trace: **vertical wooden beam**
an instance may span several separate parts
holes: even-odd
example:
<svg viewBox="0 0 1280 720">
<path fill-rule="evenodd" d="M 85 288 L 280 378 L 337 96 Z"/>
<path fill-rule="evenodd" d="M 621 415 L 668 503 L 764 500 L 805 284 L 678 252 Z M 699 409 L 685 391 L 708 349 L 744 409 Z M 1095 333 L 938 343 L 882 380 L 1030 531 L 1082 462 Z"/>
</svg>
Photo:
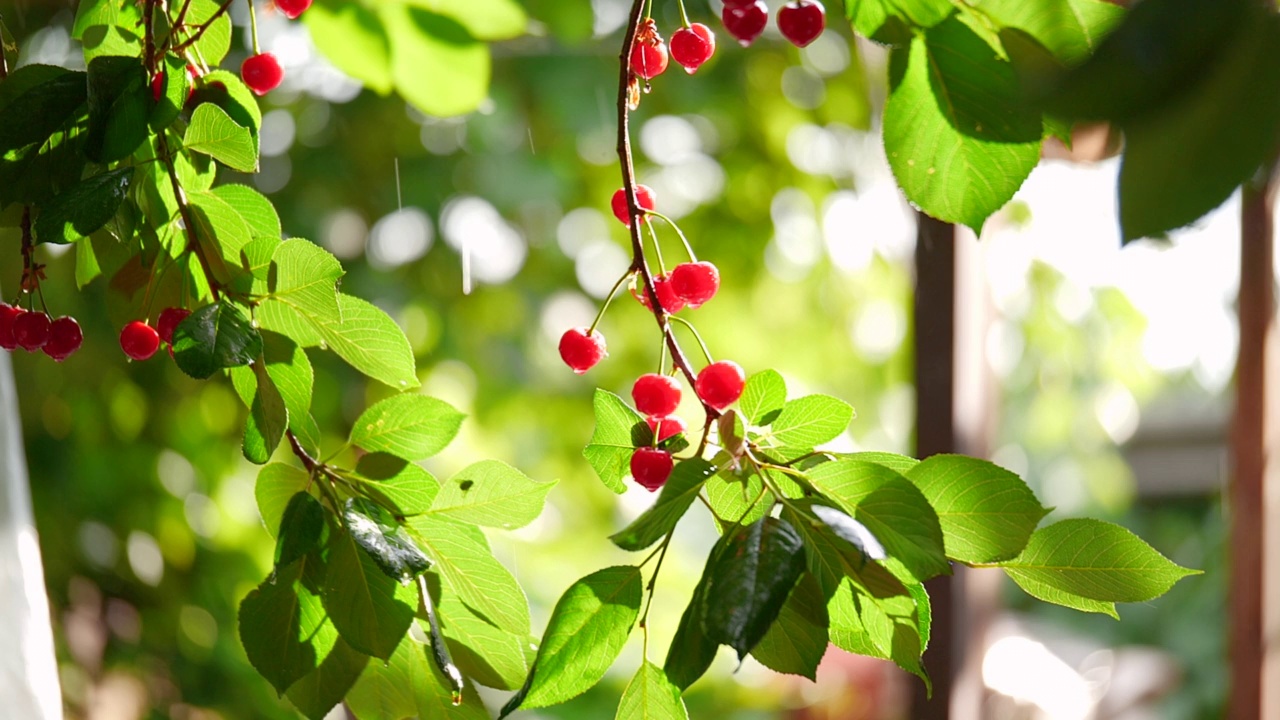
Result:
<svg viewBox="0 0 1280 720">
<path fill-rule="evenodd" d="M 1231 685 L 1227 717 L 1233 720 L 1256 720 L 1263 717 L 1263 672 L 1266 660 L 1264 638 L 1264 604 L 1266 569 L 1263 546 L 1266 530 L 1266 496 L 1264 479 L 1267 473 L 1269 431 L 1268 392 L 1275 392 L 1267 372 L 1270 338 L 1274 331 L 1275 309 L 1272 201 L 1275 194 L 1276 176 L 1271 172 L 1262 181 L 1245 184 L 1242 197 L 1241 270 L 1238 305 L 1240 338 L 1236 374 L 1236 403 L 1231 437 L 1232 473 L 1228 493 L 1230 517 L 1230 566 L 1228 659 L 1231 667 Z"/>
</svg>

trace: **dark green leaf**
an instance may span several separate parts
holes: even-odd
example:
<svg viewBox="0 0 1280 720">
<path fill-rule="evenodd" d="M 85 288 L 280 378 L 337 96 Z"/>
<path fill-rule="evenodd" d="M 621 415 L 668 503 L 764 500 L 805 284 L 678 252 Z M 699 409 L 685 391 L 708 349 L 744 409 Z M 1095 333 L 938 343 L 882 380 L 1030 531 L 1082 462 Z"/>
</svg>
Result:
<svg viewBox="0 0 1280 720">
<path fill-rule="evenodd" d="M 673 529 L 697 497 L 704 484 L 714 473 L 714 467 L 704 459 L 694 458 L 678 462 L 654 504 L 623 530 L 611 536 L 611 540 L 620 548 L 631 551 L 640 551 L 652 545 Z"/>
<path fill-rule="evenodd" d="M 540 515 L 547 494 L 556 482 L 537 482 L 502 461 L 489 460 L 475 463 L 460 471 L 447 481 L 443 482 L 430 510 L 431 514 L 484 526 L 512 529 L 525 526 Z"/>
<path fill-rule="evenodd" d="M 583 453 L 606 487 L 619 494 L 625 491 L 624 478 L 629 475 L 630 458 L 637 446 L 648 443 L 652 436 L 644 418 L 637 413 L 618 396 L 602 389 L 596 389 L 593 402 L 596 423 L 593 434 Z"/>
<path fill-rule="evenodd" d="M 680 690 L 670 682 L 663 670 L 646 659 L 624 691 L 620 701 L 615 720 L 686 720 L 689 716 L 682 700 Z"/>
<path fill-rule="evenodd" d="M 402 393 L 378 402 L 363 413 L 354 424 L 350 437 L 351 444 L 371 452 L 387 452 L 409 460 L 421 460 L 438 453 L 455 437 L 465 416 L 444 401 L 416 393 Z"/>
<path fill-rule="evenodd" d="M 147 120 L 150 97 L 145 71 L 138 57 L 99 56 L 88 64 L 88 93 L 89 125 L 85 151 L 90 160 L 104 164 L 122 159 L 132 154 L 147 137 L 148 131 Z"/>
<path fill-rule="evenodd" d="M 798 675 L 816 681 L 817 668 L 826 652 L 828 644 L 828 623 L 826 601 L 817 582 L 811 574 L 805 573 L 794 587 L 774 622 L 751 652 L 752 656 L 763 665 L 777 672 Z"/>
<path fill-rule="evenodd" d="M 388 576 L 401 582 L 406 582 L 411 578 L 427 570 L 430 566 L 430 561 L 410 538 L 403 532 L 393 516 L 378 505 L 362 498 L 347 499 L 343 514 L 346 525 L 353 539 L 377 564 Z"/>
<path fill-rule="evenodd" d="M 707 603 L 707 594 L 714 568 L 727 551 L 734 533 L 724 533 L 712 548 L 702 573 L 681 619 L 671 643 L 664 665 L 664 670 L 670 681 L 683 691 L 704 674 L 714 659 L 719 645 L 709 638 L 704 630 L 704 609 Z"/>
<path fill-rule="evenodd" d="M 1018 558 L 1000 564 L 1011 578 L 1029 594 L 1041 600 L 1091 612 L 1103 612 L 1116 617 L 1112 602 L 1144 602 L 1164 594 L 1180 579 L 1200 572 L 1180 567 L 1167 559 L 1140 538 L 1121 526 L 1092 519 L 1067 519 L 1037 530 Z"/>
<path fill-rule="evenodd" d="M 304 564 L 297 563 L 279 571 L 248 594 L 239 606 L 239 635 L 247 656 L 255 668 L 281 693 L 300 678 L 315 670 L 337 641 L 337 634 L 329 624 L 320 600 L 300 580 Z"/>
<path fill-rule="evenodd" d="M 1022 551 L 1035 528 L 1049 510 L 1042 507 L 1030 489 L 1016 474 L 985 461 L 958 455 L 933 455 L 907 471 L 906 476 L 918 486 L 937 513 L 943 533 L 947 557 L 965 563 L 987 563 L 1012 558 Z"/>
<path fill-rule="evenodd" d="M 287 697 L 308 720 L 323 720 L 333 707 L 344 698 L 360 676 L 370 664 L 368 655 L 361 653 L 350 646 L 342 637 L 338 637 L 332 649 L 317 669 L 298 680 L 287 691 Z"/>
<path fill-rule="evenodd" d="M 54 134 L 84 113 L 87 96 L 86 74 L 42 65 L 32 65 L 15 70 L 0 87 L 12 84 L 15 88 L 0 95 L 3 104 L 0 111 L 0 156 L 15 150 L 44 143 Z"/>
<path fill-rule="evenodd" d="M 545 707 L 563 702 L 588 690 L 600 680 L 621 651 L 638 617 L 642 594 L 642 579 L 640 569 L 631 565 L 604 568 L 581 579 L 567 589 L 555 606 L 526 684 L 527 689 L 519 706 L 527 708 Z M 503 709 L 504 715 L 515 708 L 509 706 Z"/>
<path fill-rule="evenodd" d="M 528 602 L 522 590 L 512 575 L 494 556 L 482 531 L 473 525 L 427 515 L 421 515 L 408 519 L 408 526 L 419 545 L 434 564 L 434 569 L 442 578 L 446 590 L 456 594 L 462 602 L 497 627 L 519 636 L 527 636 L 530 631 Z"/>
<path fill-rule="evenodd" d="M 766 517 L 728 533 L 729 540 L 725 552 L 711 569 L 703 602 L 703 628 L 709 640 L 735 648 L 740 660 L 756 645 L 776 618 L 789 593 L 804 569 L 805 559 L 801 538 L 790 524 L 777 518 Z"/>
<path fill-rule="evenodd" d="M 134 174 L 134 167 L 127 166 L 90 177 L 57 195 L 42 208 L 34 226 L 36 241 L 62 244 L 80 240 L 100 228 L 115 216 L 126 196 Z"/>
<path fill-rule="evenodd" d="M 863 525 L 845 513 L 837 509 L 818 504 L 813 504 L 808 507 L 815 517 L 821 521 L 838 537 L 852 545 L 867 558 L 874 560 L 884 560 L 886 555 L 883 547 L 871 532 Z"/>
<path fill-rule="evenodd" d="M 256 139 L 248 129 L 236 123 L 226 111 L 212 103 L 203 103 L 197 106 L 184 136 L 183 143 L 186 149 L 207 154 L 230 168 L 249 173 L 256 172 L 258 167 L 258 149 Z"/>
<path fill-rule="evenodd" d="M 180 116 L 190 91 L 192 81 L 186 70 L 187 62 L 177 55 L 169 54 L 164 57 L 162 88 L 162 95 L 151 108 L 148 120 L 149 128 L 154 132 L 160 132 L 166 129 Z"/>
<path fill-rule="evenodd" d="M 279 537 L 276 544 L 274 565 L 278 571 L 320 546 L 325 528 L 325 511 L 318 501 L 307 492 L 299 491 L 289 500 L 281 520 Z"/>
<path fill-rule="evenodd" d="M 416 591 L 393 580 L 360 545 L 348 530 L 343 529 L 330 534 L 328 546 L 328 564 L 322 598 L 333 624 L 345 640 L 355 649 L 382 659 L 388 659 L 409 630 L 417 603 Z"/>
<path fill-rule="evenodd" d="M 196 310 L 179 324 L 174 333 L 173 342 L 174 357 L 180 369 L 196 379 L 206 379 L 221 369 L 249 364 L 262 353 L 262 338 L 236 307 L 226 303 L 216 303 Z"/>
</svg>

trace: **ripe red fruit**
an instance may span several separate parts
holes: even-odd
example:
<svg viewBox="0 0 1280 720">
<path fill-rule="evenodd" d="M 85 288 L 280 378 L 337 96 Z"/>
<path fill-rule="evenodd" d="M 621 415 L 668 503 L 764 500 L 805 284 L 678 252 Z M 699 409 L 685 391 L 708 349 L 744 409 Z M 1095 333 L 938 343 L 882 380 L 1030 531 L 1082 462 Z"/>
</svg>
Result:
<svg viewBox="0 0 1280 720">
<path fill-rule="evenodd" d="M 244 61 L 241 68 L 242 78 L 247 86 L 257 95 L 263 95 L 279 86 L 283 80 L 284 72 L 276 57 L 270 53 L 263 53 L 251 56 Z"/>
<path fill-rule="evenodd" d="M 4 303 L 0 303 L 0 348 L 11 351 L 17 348 L 18 344 L 14 334 L 14 322 L 18 316 L 25 312 L 20 308 L 8 305 Z"/>
<path fill-rule="evenodd" d="M 593 330 L 588 334 L 588 328 L 578 327 L 566 331 L 559 342 L 559 350 L 562 360 L 577 374 L 583 374 L 607 355 L 605 337 L 598 331 Z"/>
<path fill-rule="evenodd" d="M 275 0 L 275 6 L 287 17 L 291 19 L 296 19 L 311 6 L 313 0 Z"/>
<path fill-rule="evenodd" d="M 630 469 L 632 477 L 643 487 L 652 492 L 664 485 L 673 470 L 674 464 L 671 454 L 665 450 L 649 447 L 642 447 L 635 450 L 630 461 Z"/>
<path fill-rule="evenodd" d="M 50 335 L 48 341 L 42 348 L 43 352 L 56 361 L 61 362 L 79 349 L 83 341 L 83 334 L 77 321 L 69 316 L 63 316 L 52 321 L 50 325 Z"/>
<path fill-rule="evenodd" d="M 13 334 L 18 345 L 30 352 L 40 349 L 48 342 L 50 333 L 50 318 L 43 312 L 24 312 L 13 320 Z"/>
<path fill-rule="evenodd" d="M 646 422 L 649 426 L 651 430 L 657 437 L 657 442 L 660 443 L 674 436 L 687 432 L 687 426 L 684 420 L 678 416 L 673 415 L 669 415 L 664 417 L 657 417 L 651 416 L 646 418 Z"/>
<path fill-rule="evenodd" d="M 616 218 L 626 226 L 630 227 L 630 219 L 626 193 L 624 188 L 619 188 L 613 195 L 611 199 L 611 208 Z M 654 210 L 656 206 L 655 196 L 653 191 L 648 185 L 636 184 L 636 194 L 639 207 L 646 210 Z M 642 214 L 640 218 L 641 222 L 645 222 L 646 218 Z"/>
<path fill-rule="evenodd" d="M 760 0 L 753 2 L 737 4 L 726 3 L 722 12 L 722 20 L 727 31 L 737 39 L 742 46 L 748 46 L 761 35 L 767 23 L 768 17 L 768 7 Z"/>
<path fill-rule="evenodd" d="M 680 298 L 673 288 L 669 275 L 661 275 L 654 278 L 655 291 L 662 307 L 669 314 L 678 312 L 684 308 L 686 304 L 684 300 Z M 647 309 L 652 309 L 648 293 L 642 282 L 634 277 L 629 292 Z"/>
<path fill-rule="evenodd" d="M 671 272 L 671 284 L 674 292 L 691 308 L 697 308 L 711 299 L 717 293 L 720 281 L 718 269 L 711 262 L 701 261 L 702 262 L 680 264 Z"/>
<path fill-rule="evenodd" d="M 125 354 L 132 359 L 142 361 L 150 358 L 159 348 L 160 339 L 156 330 L 143 321 L 134 321 L 127 324 L 122 330 L 120 337 L 120 345 Z"/>
<path fill-rule="evenodd" d="M 649 373 L 639 377 L 634 384 L 631 393 L 636 408 L 642 415 L 654 417 L 671 415 L 678 407 L 682 393 L 678 381 L 671 376 Z"/>
<path fill-rule="evenodd" d="M 166 343 L 172 343 L 173 334 L 179 323 L 191 314 L 191 311 L 184 308 L 174 307 L 170 307 L 161 312 L 158 319 L 156 329 L 161 340 Z"/>
<path fill-rule="evenodd" d="M 670 44 L 670 55 L 690 74 L 692 74 L 713 55 L 715 47 L 715 38 L 713 33 L 706 25 L 699 23 L 694 23 L 686 28 L 680 28 L 673 33 Z"/>
<path fill-rule="evenodd" d="M 166 77 L 164 72 L 160 71 L 152 78 L 151 85 L 151 91 L 155 102 L 159 102 L 164 94 Z"/>
<path fill-rule="evenodd" d="M 795 0 L 784 5 L 779 11 L 777 17 L 777 24 L 780 31 L 788 40 L 798 47 L 805 47 L 816 39 L 825 29 L 825 7 L 817 0 Z"/>
<path fill-rule="evenodd" d="M 745 383 L 745 375 L 742 367 L 732 361 L 719 361 L 706 366 L 698 375 L 695 381 L 695 390 L 699 398 L 708 405 L 718 410 L 722 410 L 738 400 L 743 391 Z"/>
<path fill-rule="evenodd" d="M 635 75 L 647 79 L 651 79 L 664 72 L 668 64 L 668 51 L 664 42 L 660 39 L 654 44 L 641 44 L 637 42 L 633 46 L 630 58 L 630 68 Z"/>
</svg>

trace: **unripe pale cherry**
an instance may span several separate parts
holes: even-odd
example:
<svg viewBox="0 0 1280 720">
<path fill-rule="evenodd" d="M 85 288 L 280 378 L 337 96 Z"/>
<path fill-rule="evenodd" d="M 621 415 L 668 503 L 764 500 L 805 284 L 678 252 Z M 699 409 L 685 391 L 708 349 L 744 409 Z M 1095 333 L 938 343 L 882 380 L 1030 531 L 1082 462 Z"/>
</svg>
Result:
<svg viewBox="0 0 1280 720">
<path fill-rule="evenodd" d="M 48 341 L 50 334 L 50 318 L 43 311 L 24 312 L 14 319 L 13 330 L 14 337 L 18 345 L 29 352 L 33 352 L 43 347 Z"/>
<path fill-rule="evenodd" d="M 120 344 L 123 351 L 131 359 L 141 361 L 149 359 L 159 349 L 160 339 L 156 330 L 144 321 L 132 321 L 123 328 L 120 337 Z"/>
<path fill-rule="evenodd" d="M 283 80 L 284 72 L 277 59 L 272 53 L 262 53 L 248 57 L 242 64 L 241 71 L 242 78 L 246 85 L 257 95 L 263 95 L 279 86 Z"/>
<path fill-rule="evenodd" d="M 311 6 L 313 0 L 275 0 L 274 4 L 284 15 L 290 19 L 296 19 Z"/>
<path fill-rule="evenodd" d="M 786 4 L 778 11 L 777 24 L 780 31 L 792 44 L 802 48 L 813 42 L 825 29 L 825 7 L 817 0 L 795 0 Z"/>
<path fill-rule="evenodd" d="M 665 450 L 649 447 L 642 447 L 635 450 L 630 461 L 630 468 L 631 474 L 638 484 L 652 492 L 663 486 L 673 470 L 674 464 L 671 454 Z"/>
<path fill-rule="evenodd" d="M 588 333 L 588 328 L 578 327 L 569 330 L 564 333 L 559 343 L 559 352 L 562 359 L 576 374 L 583 374 L 607 355 L 605 338 L 599 331 L 593 330 Z"/>
<path fill-rule="evenodd" d="M 732 361 L 719 361 L 704 367 L 695 379 L 695 390 L 699 398 L 708 405 L 717 410 L 722 410 L 738 400 L 742 393 L 745 385 L 745 374 L 740 365 Z"/>
<path fill-rule="evenodd" d="M 656 435 L 656 442 L 661 443 L 670 438 L 687 432 L 687 425 L 683 419 L 675 415 L 669 415 L 662 417 L 649 416 L 645 419 L 651 431 Z"/>
<path fill-rule="evenodd" d="M 720 282 L 719 272 L 714 264 L 704 261 L 693 263 L 684 263 L 677 266 L 671 273 L 671 284 L 674 291 L 689 307 L 695 309 L 710 300 L 717 293 Z"/>
<path fill-rule="evenodd" d="M 18 316 L 25 312 L 20 308 L 8 305 L 4 303 L 0 303 L 0 348 L 11 351 L 18 347 L 17 341 L 14 335 L 14 322 Z"/>
<path fill-rule="evenodd" d="M 679 404 L 682 392 L 678 381 L 671 376 L 649 373 L 639 377 L 635 382 L 632 389 L 632 396 L 636 409 L 643 415 L 653 417 L 667 416 L 674 413 Z"/>
<path fill-rule="evenodd" d="M 191 314 L 191 311 L 184 308 L 174 307 L 170 307 L 163 310 L 158 317 L 156 329 L 161 340 L 166 343 L 172 343 L 173 334 L 177 326 L 187 317 Z"/>
<path fill-rule="evenodd" d="M 760 0 L 738 4 L 725 3 L 722 13 L 722 20 L 727 31 L 738 40 L 743 47 L 747 47 L 763 33 L 768 20 L 768 7 Z"/>
<path fill-rule="evenodd" d="M 680 28 L 673 33 L 670 44 L 670 56 L 685 69 L 687 73 L 692 74 L 713 55 L 715 47 L 715 37 L 712 31 L 706 25 L 699 23 L 694 23 L 688 27 Z"/>
<path fill-rule="evenodd" d="M 611 199 L 611 208 L 616 218 L 626 226 L 631 225 L 626 193 L 624 188 L 619 188 L 613 195 Z M 646 185 L 636 184 L 636 194 L 639 207 L 645 210 L 654 210 L 656 206 L 654 191 Z M 642 214 L 639 221 L 646 222 L 646 218 Z"/>
<path fill-rule="evenodd" d="M 74 353 L 81 347 L 83 340 L 83 333 L 77 321 L 69 316 L 63 316 L 52 321 L 50 327 L 50 336 L 48 342 L 43 346 L 42 351 L 55 361 L 61 362 Z"/>
<path fill-rule="evenodd" d="M 654 288 L 662 308 L 671 315 L 685 308 L 686 303 L 675 291 L 672 285 L 670 274 L 654 277 Z M 653 310 L 646 287 L 638 277 L 633 278 L 630 290 L 633 296 L 647 309 Z"/>
</svg>

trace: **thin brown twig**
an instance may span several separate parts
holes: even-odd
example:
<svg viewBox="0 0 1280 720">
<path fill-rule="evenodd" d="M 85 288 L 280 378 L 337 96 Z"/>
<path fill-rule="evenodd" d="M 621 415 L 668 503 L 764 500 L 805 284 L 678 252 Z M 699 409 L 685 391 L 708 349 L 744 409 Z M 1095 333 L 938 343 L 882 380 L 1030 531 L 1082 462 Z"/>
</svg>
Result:
<svg viewBox="0 0 1280 720">
<path fill-rule="evenodd" d="M 297 456 L 309 474 L 314 472 L 321 464 L 306 451 L 302 446 L 299 440 L 292 430 L 286 430 L 286 436 L 290 444 L 291 449 L 295 456 Z"/>
<path fill-rule="evenodd" d="M 0 14 L 0 81 L 6 79 L 8 74 L 7 63 L 4 40 L 4 27 L 3 16 Z"/>
</svg>

